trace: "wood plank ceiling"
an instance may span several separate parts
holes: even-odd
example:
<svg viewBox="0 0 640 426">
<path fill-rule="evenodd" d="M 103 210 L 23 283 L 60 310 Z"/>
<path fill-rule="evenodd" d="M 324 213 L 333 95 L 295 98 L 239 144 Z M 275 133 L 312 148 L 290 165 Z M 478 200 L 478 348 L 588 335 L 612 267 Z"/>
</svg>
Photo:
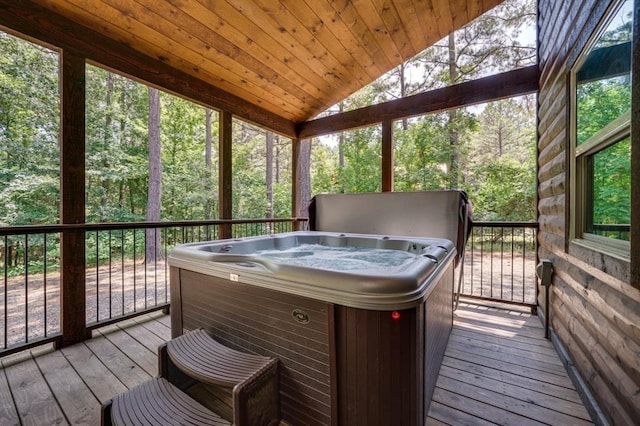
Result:
<svg viewBox="0 0 640 426">
<path fill-rule="evenodd" d="M 40 5 L 169 65 L 288 120 L 299 123 L 310 119 L 498 4 L 501 0 L 192 0 L 34 0 Z"/>
</svg>

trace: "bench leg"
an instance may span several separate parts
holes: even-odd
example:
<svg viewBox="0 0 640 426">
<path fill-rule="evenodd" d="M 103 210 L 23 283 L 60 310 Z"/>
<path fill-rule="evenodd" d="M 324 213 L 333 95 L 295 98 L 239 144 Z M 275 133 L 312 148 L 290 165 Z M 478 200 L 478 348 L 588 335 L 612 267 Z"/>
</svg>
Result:
<svg viewBox="0 0 640 426">
<path fill-rule="evenodd" d="M 168 354 L 166 342 L 158 347 L 158 373 L 159 377 L 162 377 L 181 390 L 184 391 L 197 382 L 179 369 L 178 369 L 172 361 Z"/>
<path fill-rule="evenodd" d="M 112 409 L 112 400 L 110 400 L 101 406 L 101 426 L 112 426 L 111 407 Z"/>
<path fill-rule="evenodd" d="M 279 404 L 279 376 L 278 361 L 274 359 L 269 365 L 255 373 L 252 377 L 234 387 L 233 392 L 233 422 L 234 426 L 250 426 L 273 425 L 279 424 L 280 415 Z"/>
</svg>

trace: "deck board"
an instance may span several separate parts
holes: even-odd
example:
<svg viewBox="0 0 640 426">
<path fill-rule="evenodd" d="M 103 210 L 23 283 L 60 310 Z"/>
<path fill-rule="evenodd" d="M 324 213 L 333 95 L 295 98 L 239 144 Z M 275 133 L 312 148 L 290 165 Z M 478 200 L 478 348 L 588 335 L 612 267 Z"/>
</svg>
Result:
<svg viewBox="0 0 640 426">
<path fill-rule="evenodd" d="M 19 418 L 11 391 L 7 380 L 6 371 L 3 369 L 0 373 L 0 424 L 4 425 L 19 424 Z"/>
<path fill-rule="evenodd" d="M 502 424 L 589 424 L 591 420 L 549 341 L 544 338 L 544 331 L 537 317 L 516 309 L 506 310 L 462 302 L 455 314 L 454 326 L 442 366 L 426 424 L 435 426 L 464 424 L 473 425 Z M 117 394 L 157 375 L 157 345 L 170 338 L 170 317 L 158 312 L 96 330 L 91 340 L 64 348 L 59 351 L 35 349 L 3 359 L 0 377 L 0 424 L 95 424 L 99 421 L 100 405 Z M 223 412 L 229 409 L 220 402 Z"/>
<path fill-rule="evenodd" d="M 127 389 L 125 385 L 114 376 L 111 372 L 95 354 L 84 344 L 78 344 L 62 349 L 62 352 L 78 374 L 82 377 L 84 383 L 100 403 L 107 401 L 114 395 Z"/>
<path fill-rule="evenodd" d="M 100 419 L 100 405 L 98 400 L 91 392 L 83 380 L 77 373 L 65 357 L 61 351 L 53 351 L 53 352 L 34 358 L 38 366 L 61 408 L 64 412 L 66 419 L 72 424 L 97 424 Z"/>
<path fill-rule="evenodd" d="M 100 372 L 96 377 L 97 380 L 94 386 L 107 389 L 99 389 L 100 395 L 100 399 L 103 403 L 115 395 L 139 384 L 153 377 L 144 370 L 130 358 L 119 348 L 103 336 L 99 336 L 85 343 L 87 349 L 84 360 L 86 364 L 76 367 L 90 370 L 93 368 Z M 100 382 L 100 378 L 105 376 L 110 378 L 103 383 Z M 94 367 L 98 362 L 100 364 Z"/>
<path fill-rule="evenodd" d="M 151 376 L 156 376 L 158 367 L 157 360 L 157 353 L 139 341 L 136 337 L 138 333 L 133 331 L 133 326 L 126 329 L 119 329 L 112 331 L 101 331 L 101 334 L 118 348 L 126 352 L 126 356 Z"/>
<path fill-rule="evenodd" d="M 55 424 L 63 424 L 67 423 L 63 412 L 57 402 L 45 378 L 41 373 L 33 359 L 29 358 L 21 362 L 15 363 L 5 367 L 5 371 L 7 378 L 16 406 L 16 411 L 20 414 L 21 424 L 28 425 Z"/>
<path fill-rule="evenodd" d="M 155 321 L 151 321 L 149 316 L 145 315 L 134 319 L 135 321 L 147 330 L 165 341 L 170 340 L 171 338 L 171 330 L 169 320 L 170 316 L 164 316 Z"/>
</svg>

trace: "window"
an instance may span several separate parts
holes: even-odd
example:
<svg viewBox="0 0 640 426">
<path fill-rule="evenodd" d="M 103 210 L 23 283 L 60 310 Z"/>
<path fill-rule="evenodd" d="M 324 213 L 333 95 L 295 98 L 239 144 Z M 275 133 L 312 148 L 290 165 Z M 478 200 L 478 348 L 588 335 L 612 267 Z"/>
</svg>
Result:
<svg viewBox="0 0 640 426">
<path fill-rule="evenodd" d="M 631 191 L 631 113 L 631 66 L 632 16 L 633 2 L 629 0 L 616 3 L 596 34 L 576 63 L 573 74 L 574 99 L 573 108 L 574 113 L 573 150 L 575 158 L 574 166 L 575 180 L 574 229 L 575 237 L 600 250 L 612 252 L 628 258 L 630 249 Z"/>
</svg>

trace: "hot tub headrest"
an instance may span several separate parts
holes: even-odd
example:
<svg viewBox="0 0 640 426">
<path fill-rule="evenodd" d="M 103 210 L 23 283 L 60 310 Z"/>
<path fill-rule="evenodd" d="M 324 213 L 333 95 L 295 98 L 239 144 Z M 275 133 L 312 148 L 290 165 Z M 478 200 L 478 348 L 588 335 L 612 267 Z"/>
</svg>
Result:
<svg viewBox="0 0 640 426">
<path fill-rule="evenodd" d="M 457 249 L 456 266 L 461 256 L 471 229 L 471 205 L 465 192 L 457 190 L 444 190 L 440 191 L 404 192 L 363 193 L 353 194 L 321 194 L 314 196 L 309 207 L 310 230 L 323 231 L 422 237 L 445 238 L 455 243 Z"/>
</svg>

